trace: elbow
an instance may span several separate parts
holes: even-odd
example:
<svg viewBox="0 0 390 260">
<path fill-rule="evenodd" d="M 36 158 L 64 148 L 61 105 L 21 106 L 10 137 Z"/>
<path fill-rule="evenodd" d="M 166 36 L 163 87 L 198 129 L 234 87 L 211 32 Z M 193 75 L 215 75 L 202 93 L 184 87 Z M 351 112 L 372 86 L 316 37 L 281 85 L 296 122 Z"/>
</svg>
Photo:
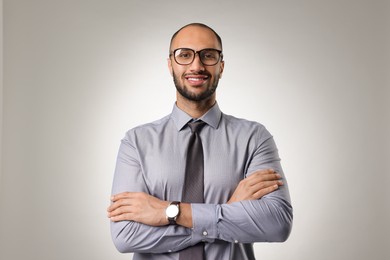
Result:
<svg viewBox="0 0 390 260">
<path fill-rule="evenodd" d="M 284 206 L 280 208 L 276 211 L 277 213 L 276 218 L 274 218 L 274 223 L 272 226 L 272 230 L 269 230 L 270 234 L 269 238 L 273 238 L 271 242 L 285 242 L 289 237 L 292 229 L 293 223 L 293 216 L 292 207 L 289 205 L 284 205 Z"/>
<path fill-rule="evenodd" d="M 134 249 L 131 242 L 130 244 L 129 241 L 132 238 L 128 235 L 124 235 L 126 234 L 130 234 L 124 230 L 127 226 L 126 224 L 124 228 L 121 224 L 112 222 L 111 225 L 111 234 L 113 243 L 119 253 L 131 253 L 135 251 L 135 247 Z"/>
<path fill-rule="evenodd" d="M 118 252 L 123 253 L 131 253 L 135 251 L 128 245 L 130 244 L 125 243 L 122 237 L 120 236 L 115 236 L 113 233 L 112 236 L 112 240 L 114 245 Z"/>
<path fill-rule="evenodd" d="M 132 253 L 133 251 L 128 245 L 123 242 L 123 240 L 117 238 L 113 238 L 113 242 L 118 252 L 123 253 Z"/>
<path fill-rule="evenodd" d="M 277 228 L 272 236 L 274 238 L 272 242 L 285 242 L 289 238 L 292 228 L 292 221 L 285 221 L 284 223 L 280 224 L 279 228 Z"/>
<path fill-rule="evenodd" d="M 145 225 L 136 222 L 130 221 L 123 221 L 119 222 L 111 222 L 111 234 L 113 243 L 118 251 L 121 253 L 156 253 L 167 252 L 165 251 L 161 251 L 161 248 L 158 247 L 158 242 L 160 241 L 160 237 L 156 236 L 154 240 L 152 235 L 150 235 L 155 229 L 149 232 L 148 232 L 140 227 Z"/>
<path fill-rule="evenodd" d="M 285 242 L 289 237 L 292 229 L 293 219 L 293 210 L 291 205 L 288 201 L 282 200 L 264 199 L 262 206 L 262 215 L 259 219 L 258 226 L 259 233 L 258 242 Z"/>
</svg>

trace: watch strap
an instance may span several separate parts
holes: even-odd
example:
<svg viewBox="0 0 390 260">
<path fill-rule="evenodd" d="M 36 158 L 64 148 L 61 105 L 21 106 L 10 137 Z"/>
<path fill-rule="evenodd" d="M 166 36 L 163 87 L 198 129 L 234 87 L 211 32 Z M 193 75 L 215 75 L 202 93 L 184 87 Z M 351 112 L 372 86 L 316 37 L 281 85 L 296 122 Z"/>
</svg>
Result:
<svg viewBox="0 0 390 260">
<path fill-rule="evenodd" d="M 177 215 L 173 217 L 168 217 L 167 215 L 167 220 L 168 220 L 170 225 L 175 225 L 176 223 L 177 217 L 179 216 L 180 212 L 180 202 L 178 201 L 172 201 L 169 205 L 168 207 L 172 205 L 176 205 L 178 208 L 178 213 Z"/>
</svg>

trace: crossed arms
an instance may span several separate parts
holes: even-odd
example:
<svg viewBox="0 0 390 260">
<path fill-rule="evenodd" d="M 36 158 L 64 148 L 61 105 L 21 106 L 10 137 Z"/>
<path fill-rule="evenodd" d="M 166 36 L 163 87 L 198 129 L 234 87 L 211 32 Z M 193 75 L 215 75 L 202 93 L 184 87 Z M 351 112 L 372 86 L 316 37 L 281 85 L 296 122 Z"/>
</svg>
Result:
<svg viewBox="0 0 390 260">
<path fill-rule="evenodd" d="M 124 192 L 112 196 L 111 199 L 112 203 L 107 209 L 110 220 L 114 222 L 123 221 L 133 221 L 155 227 L 167 225 L 169 224 L 165 214 L 165 210 L 168 206 L 170 202 L 161 200 L 144 192 Z M 278 187 L 283 185 L 280 175 L 270 168 L 266 170 L 261 170 L 256 172 L 240 182 L 227 204 L 247 200 L 255 200 L 259 199 L 265 195 L 275 191 Z M 180 214 L 177 220 L 177 224 L 184 227 L 193 228 L 191 204 L 187 203 L 180 203 Z"/>
<path fill-rule="evenodd" d="M 249 243 L 266 241 L 271 242 L 282 242 L 288 238 L 292 223 L 292 210 L 285 181 L 279 162 L 275 146 L 272 139 L 267 141 L 274 151 L 266 151 L 267 155 L 263 155 L 253 159 L 253 167 L 249 167 L 247 178 L 240 181 L 230 198 L 223 204 L 196 204 L 180 203 L 180 214 L 177 220 L 177 225 L 169 225 L 164 212 L 169 202 L 151 195 L 145 187 L 132 192 L 125 192 L 127 186 L 131 186 L 133 182 L 142 183 L 142 178 L 127 180 L 127 184 L 122 184 L 119 192 L 111 197 L 112 204 L 107 209 L 111 223 L 112 235 L 114 243 L 120 252 L 162 253 L 178 251 L 201 241 L 212 243 L 217 239 L 232 242 Z M 126 170 L 136 171 L 139 166 L 135 161 L 127 159 L 122 163 L 126 164 Z M 206 236 L 202 235 L 204 230 L 208 231 Z M 268 168 L 263 170 L 256 170 L 264 167 Z M 127 169 L 132 163 L 134 167 Z M 133 176 L 141 176 L 141 172 Z"/>
</svg>

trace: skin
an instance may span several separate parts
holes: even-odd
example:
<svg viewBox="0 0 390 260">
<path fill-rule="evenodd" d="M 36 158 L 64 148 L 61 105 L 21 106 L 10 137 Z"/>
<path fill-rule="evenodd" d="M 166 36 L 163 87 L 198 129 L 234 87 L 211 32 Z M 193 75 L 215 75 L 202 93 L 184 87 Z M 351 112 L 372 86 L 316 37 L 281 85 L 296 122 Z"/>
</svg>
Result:
<svg viewBox="0 0 390 260">
<path fill-rule="evenodd" d="M 224 68 L 224 61 L 221 61 L 213 66 L 204 66 L 201 62 L 198 55 L 196 55 L 194 61 L 190 64 L 185 66 L 177 64 L 172 57 L 168 59 L 168 67 L 171 74 L 174 78 L 176 88 L 185 89 L 187 93 L 193 96 L 201 96 L 217 85 L 219 80 L 222 76 Z M 213 32 L 205 28 L 197 26 L 189 26 L 180 31 L 171 44 L 171 51 L 172 51 L 178 48 L 190 48 L 197 51 L 207 48 L 222 49 L 217 40 Z M 193 100 L 186 97 L 178 91 L 176 92 L 177 106 L 182 110 L 194 118 L 199 118 L 211 108 L 216 103 L 216 93 L 215 91 L 199 100 Z M 194 82 L 189 79 L 191 77 L 203 78 L 208 77 L 201 82 Z"/>
<path fill-rule="evenodd" d="M 176 103 L 179 108 L 194 118 L 199 118 L 209 110 L 216 102 L 216 90 L 218 82 L 222 75 L 224 67 L 224 61 L 219 61 L 215 66 L 204 66 L 201 62 L 197 54 L 193 63 L 184 66 L 178 64 L 174 61 L 173 57 L 168 59 L 168 68 L 173 78 L 177 90 L 176 95 L 177 100 Z M 165 214 L 165 210 L 168 206 L 170 202 L 161 200 L 148 194 L 140 192 L 124 192 L 111 196 L 111 204 L 107 210 L 109 219 L 114 222 L 121 221 L 133 221 L 152 226 L 163 226 L 169 224 Z M 284 183 L 280 180 L 281 176 L 272 169 L 266 169 L 257 171 L 241 181 L 238 185 L 230 199 L 226 203 L 228 204 L 245 200 L 256 200 L 274 191 Z M 172 42 L 171 51 L 177 48 L 190 48 L 197 51 L 206 48 L 222 49 L 215 36 L 209 29 L 198 26 L 188 26 L 180 31 Z M 187 203 L 180 203 L 180 214 L 177 219 L 177 224 L 189 228 L 193 228 L 192 217 L 191 204 Z"/>
</svg>

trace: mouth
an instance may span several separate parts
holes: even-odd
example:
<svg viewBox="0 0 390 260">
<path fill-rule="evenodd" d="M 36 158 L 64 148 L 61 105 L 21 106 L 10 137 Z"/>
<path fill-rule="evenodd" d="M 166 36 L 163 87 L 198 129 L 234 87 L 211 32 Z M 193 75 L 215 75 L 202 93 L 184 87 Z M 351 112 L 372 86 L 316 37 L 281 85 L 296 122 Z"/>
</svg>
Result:
<svg viewBox="0 0 390 260">
<path fill-rule="evenodd" d="M 185 75 L 185 79 L 190 85 L 195 86 L 200 86 L 206 83 L 209 78 L 209 76 L 205 75 L 198 75 L 192 74 L 190 75 Z"/>
</svg>

